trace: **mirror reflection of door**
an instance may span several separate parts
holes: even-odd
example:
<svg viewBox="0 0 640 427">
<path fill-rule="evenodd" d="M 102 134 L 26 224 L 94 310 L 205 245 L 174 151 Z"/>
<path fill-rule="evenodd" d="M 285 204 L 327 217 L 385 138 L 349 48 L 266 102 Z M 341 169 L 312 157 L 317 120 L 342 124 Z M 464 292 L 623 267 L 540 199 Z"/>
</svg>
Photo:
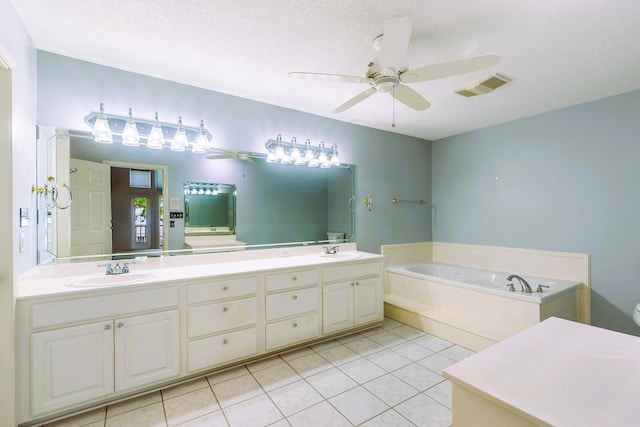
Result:
<svg viewBox="0 0 640 427">
<path fill-rule="evenodd" d="M 113 222 L 112 233 L 113 253 L 156 250 L 162 249 L 162 180 L 157 171 L 111 167 L 111 207 Z"/>
<path fill-rule="evenodd" d="M 71 170 L 70 185 L 73 196 L 73 202 L 71 206 L 71 255 L 95 255 L 111 253 L 111 212 L 110 165 L 71 158 L 70 162 Z"/>
</svg>

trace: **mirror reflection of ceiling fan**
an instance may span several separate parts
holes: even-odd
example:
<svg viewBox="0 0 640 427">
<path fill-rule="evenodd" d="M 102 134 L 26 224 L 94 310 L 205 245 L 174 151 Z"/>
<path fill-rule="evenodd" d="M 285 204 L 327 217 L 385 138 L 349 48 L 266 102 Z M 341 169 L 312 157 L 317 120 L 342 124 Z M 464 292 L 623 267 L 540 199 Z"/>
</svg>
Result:
<svg viewBox="0 0 640 427">
<path fill-rule="evenodd" d="M 488 54 L 410 69 L 406 66 L 405 57 L 412 31 L 412 21 L 406 16 L 396 16 L 386 21 L 384 28 L 384 33 L 376 37 L 373 42 L 374 49 L 378 52 L 378 57 L 370 62 L 365 77 L 357 76 L 303 72 L 290 72 L 290 76 L 295 78 L 370 84 L 369 88 L 334 109 L 333 113 L 340 113 L 363 101 L 377 92 L 388 93 L 395 99 L 413 109 L 419 111 L 425 110 L 431 105 L 424 97 L 406 84 L 423 82 L 468 73 L 488 68 L 498 63 L 501 58 L 496 54 Z"/>
<path fill-rule="evenodd" d="M 237 159 L 251 163 L 255 163 L 251 153 L 242 151 L 236 151 L 214 148 L 210 149 L 215 153 L 208 155 L 205 158 L 214 160 L 223 159 Z"/>
</svg>

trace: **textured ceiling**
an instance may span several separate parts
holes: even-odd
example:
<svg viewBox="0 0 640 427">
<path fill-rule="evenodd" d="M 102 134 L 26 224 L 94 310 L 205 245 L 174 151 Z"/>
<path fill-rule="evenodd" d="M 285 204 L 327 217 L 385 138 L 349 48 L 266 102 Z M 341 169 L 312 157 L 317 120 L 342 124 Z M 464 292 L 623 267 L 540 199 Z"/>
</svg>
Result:
<svg viewBox="0 0 640 427">
<path fill-rule="evenodd" d="M 433 140 L 640 88 L 640 0 L 520 0 L 418 0 L 414 1 L 358 0 L 305 1 L 289 0 L 11 0 L 38 49 L 62 55 L 370 127 Z M 414 23 L 406 60 L 410 68 L 493 52 L 502 56 L 499 64 L 487 70 L 410 85 L 432 103 L 429 109 L 418 112 L 395 102 L 395 128 L 391 127 L 394 106 L 390 95 L 378 93 L 343 113 L 333 114 L 332 109 L 369 87 L 365 84 L 292 79 L 287 75 L 291 70 L 364 76 L 367 63 L 377 55 L 371 41 L 382 32 L 386 19 L 396 15 L 407 15 Z M 452 92 L 497 72 L 512 78 L 512 82 L 487 95 L 467 99 Z"/>
</svg>

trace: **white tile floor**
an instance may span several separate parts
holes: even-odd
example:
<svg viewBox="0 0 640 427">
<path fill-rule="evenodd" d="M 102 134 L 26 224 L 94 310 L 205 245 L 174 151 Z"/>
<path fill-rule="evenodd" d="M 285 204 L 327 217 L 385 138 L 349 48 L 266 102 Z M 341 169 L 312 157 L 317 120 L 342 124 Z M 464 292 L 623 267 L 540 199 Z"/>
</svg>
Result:
<svg viewBox="0 0 640 427">
<path fill-rule="evenodd" d="M 45 427 L 79 426 L 100 427 L 164 427 L 229 426 L 233 427 L 268 426 L 338 427 L 343 426 L 451 426 L 451 385 L 441 374 L 444 368 L 471 355 L 471 351 L 392 320 L 386 319 L 380 327 L 277 355 L 206 377 L 50 424 Z"/>
</svg>

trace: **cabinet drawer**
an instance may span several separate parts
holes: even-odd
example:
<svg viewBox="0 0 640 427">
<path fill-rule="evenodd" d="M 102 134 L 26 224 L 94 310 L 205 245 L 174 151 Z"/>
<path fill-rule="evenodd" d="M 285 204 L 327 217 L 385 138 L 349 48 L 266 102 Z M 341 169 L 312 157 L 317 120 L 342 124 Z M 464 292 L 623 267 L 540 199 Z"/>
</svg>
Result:
<svg viewBox="0 0 640 427">
<path fill-rule="evenodd" d="M 266 276 L 266 291 L 269 292 L 288 289 L 290 288 L 307 286 L 319 283 L 319 271 L 316 269 L 310 269 L 308 270 L 301 270 L 275 274 L 270 274 Z"/>
<path fill-rule="evenodd" d="M 257 354 L 257 346 L 258 340 L 257 327 L 246 329 L 193 341 L 188 343 L 188 371 L 191 372 L 223 364 L 238 359 L 251 356 Z"/>
<path fill-rule="evenodd" d="M 267 295 L 266 300 L 266 319 L 269 321 L 313 311 L 319 310 L 320 304 L 320 296 L 319 287 L 300 289 L 281 293 Z"/>
<path fill-rule="evenodd" d="M 328 282 L 344 280 L 352 278 L 379 275 L 380 273 L 380 262 L 377 261 L 373 262 L 364 262 L 331 267 L 327 267 L 323 269 L 323 281 Z"/>
<path fill-rule="evenodd" d="M 320 336 L 320 326 L 318 313 L 314 313 L 309 315 L 272 323 L 266 326 L 266 347 L 267 351 L 296 343 L 302 341 L 318 337 Z"/>
<path fill-rule="evenodd" d="M 179 302 L 179 294 L 177 286 L 140 291 L 124 291 L 118 294 L 102 295 L 92 297 L 78 298 L 59 301 L 35 304 L 31 308 L 31 324 L 34 329 L 109 317 L 111 318 L 140 312 L 177 306 Z"/>
<path fill-rule="evenodd" d="M 223 302 L 196 307 L 192 307 L 188 309 L 188 337 L 191 338 L 212 334 L 228 330 L 256 324 L 257 320 L 257 301 L 256 297 Z"/>
<path fill-rule="evenodd" d="M 232 278 L 205 283 L 190 285 L 187 291 L 187 303 L 191 304 L 250 295 L 255 295 L 257 291 L 257 277 L 253 276 L 252 277 Z"/>
</svg>

